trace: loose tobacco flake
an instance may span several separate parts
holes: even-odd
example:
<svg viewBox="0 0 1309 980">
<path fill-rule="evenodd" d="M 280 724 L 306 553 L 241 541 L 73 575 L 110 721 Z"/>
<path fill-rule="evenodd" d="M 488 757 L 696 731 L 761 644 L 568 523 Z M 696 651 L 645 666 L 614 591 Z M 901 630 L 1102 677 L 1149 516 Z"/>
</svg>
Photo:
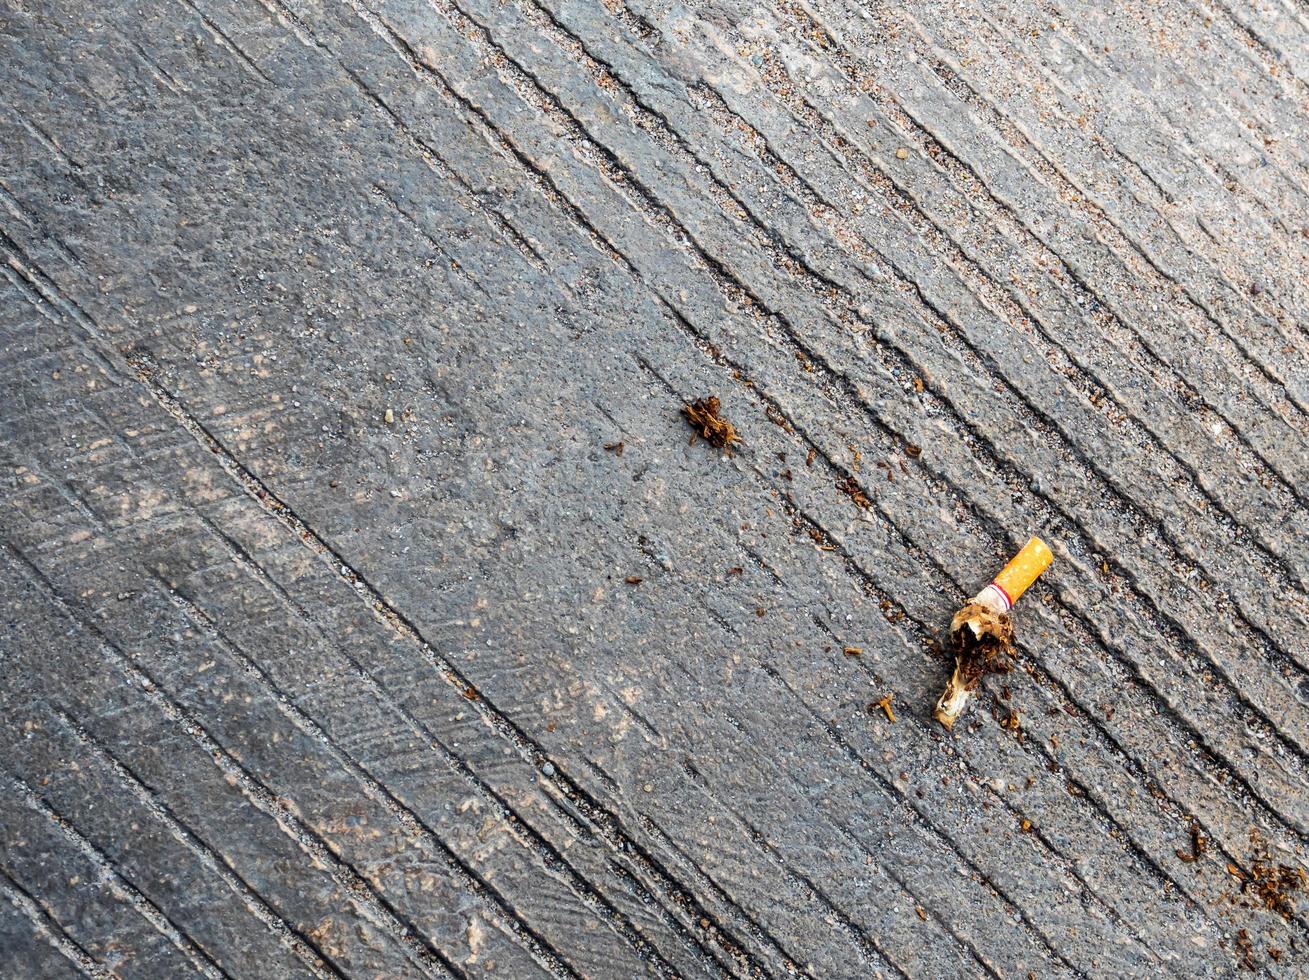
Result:
<svg viewBox="0 0 1309 980">
<path fill-rule="evenodd" d="M 699 398 L 684 406 L 683 411 L 691 425 L 697 430 L 698 434 L 716 448 L 725 449 L 740 439 L 732 423 L 720 415 L 721 403 L 717 396 L 710 396 Z"/>
<path fill-rule="evenodd" d="M 1289 921 L 1295 914 L 1297 902 L 1295 893 L 1306 888 L 1309 882 L 1303 869 L 1283 864 L 1275 864 L 1258 858 L 1250 865 L 1250 880 L 1242 887 L 1253 892 L 1257 900 L 1266 909 L 1277 913 Z"/>
<path fill-rule="evenodd" d="M 868 705 L 869 712 L 880 709 L 884 712 L 888 720 L 893 724 L 897 720 L 892 707 L 894 693 L 888 693 L 876 702 L 873 702 Z"/>
<path fill-rule="evenodd" d="M 870 509 L 873 505 L 857 481 L 852 475 L 836 482 L 837 489 L 844 493 L 861 509 Z"/>
</svg>

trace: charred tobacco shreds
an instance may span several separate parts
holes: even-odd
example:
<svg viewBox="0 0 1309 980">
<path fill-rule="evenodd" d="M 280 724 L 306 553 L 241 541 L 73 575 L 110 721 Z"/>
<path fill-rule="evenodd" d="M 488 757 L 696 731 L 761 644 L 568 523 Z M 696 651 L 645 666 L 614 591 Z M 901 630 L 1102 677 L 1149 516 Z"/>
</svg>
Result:
<svg viewBox="0 0 1309 980">
<path fill-rule="evenodd" d="M 1008 671 L 1013 638 L 1013 626 L 1009 614 L 996 612 L 981 603 L 971 602 L 958 611 L 952 620 L 948 643 L 956 659 L 955 670 L 934 711 L 934 717 L 948 728 L 952 727 L 968 697 L 987 673 Z"/>
<path fill-rule="evenodd" d="M 1232 864 L 1228 864 L 1228 872 L 1240 882 L 1241 893 L 1250 904 L 1275 912 L 1288 920 L 1294 917 L 1297 911 L 1298 893 L 1309 890 L 1309 877 L 1302 868 L 1276 862 L 1269 856 L 1267 844 L 1256 828 L 1250 831 L 1250 839 L 1254 854 L 1247 874 Z"/>
<path fill-rule="evenodd" d="M 1269 854 L 1267 845 L 1257 829 L 1251 829 L 1250 837 L 1254 853 L 1247 872 L 1229 862 L 1226 871 L 1240 884 L 1241 904 L 1277 913 L 1288 921 L 1296 916 L 1299 893 L 1309 890 L 1309 877 L 1302 868 L 1274 861 Z"/>
<path fill-rule="evenodd" d="M 872 505 L 869 499 L 853 476 L 837 481 L 836 485 L 837 489 L 844 493 L 861 509 L 870 509 Z"/>
<path fill-rule="evenodd" d="M 1254 860 L 1250 867 L 1250 877 L 1243 885 L 1243 890 L 1251 892 L 1260 904 L 1269 911 L 1274 911 L 1286 919 L 1291 919 L 1296 911 L 1297 893 L 1309 886 L 1305 873 L 1302 869 L 1284 864 L 1272 864 L 1265 859 Z"/>
<path fill-rule="evenodd" d="M 713 395 L 697 399 L 685 406 L 683 411 L 691 425 L 696 429 L 698 434 L 717 449 L 725 449 L 740 439 L 731 422 L 721 416 L 720 412 L 721 406 L 718 398 Z"/>
</svg>

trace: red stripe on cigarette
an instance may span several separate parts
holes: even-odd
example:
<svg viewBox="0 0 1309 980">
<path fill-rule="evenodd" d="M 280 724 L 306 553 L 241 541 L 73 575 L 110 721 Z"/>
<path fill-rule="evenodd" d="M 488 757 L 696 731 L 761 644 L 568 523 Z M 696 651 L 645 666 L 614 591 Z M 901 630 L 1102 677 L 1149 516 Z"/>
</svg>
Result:
<svg viewBox="0 0 1309 980">
<path fill-rule="evenodd" d="M 1006 606 L 1008 608 L 1012 608 L 1013 601 L 1009 595 L 997 581 L 992 581 L 991 586 L 997 590 L 1005 600 Z"/>
</svg>

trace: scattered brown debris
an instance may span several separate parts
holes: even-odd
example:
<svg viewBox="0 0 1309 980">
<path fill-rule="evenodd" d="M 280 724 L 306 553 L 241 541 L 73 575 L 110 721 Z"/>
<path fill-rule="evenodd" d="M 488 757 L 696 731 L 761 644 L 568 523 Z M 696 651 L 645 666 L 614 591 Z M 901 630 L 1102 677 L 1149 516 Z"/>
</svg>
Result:
<svg viewBox="0 0 1309 980">
<path fill-rule="evenodd" d="M 606 451 L 612 452 L 615 456 L 622 457 L 625 446 L 624 441 L 620 440 L 615 442 L 605 444 L 603 447 Z"/>
<path fill-rule="evenodd" d="M 1240 885 L 1241 896 L 1245 896 L 1245 904 L 1274 912 L 1289 920 L 1297 914 L 1298 893 L 1309 890 L 1309 877 L 1302 868 L 1277 862 L 1270 856 L 1266 842 L 1256 827 L 1250 830 L 1250 840 L 1254 851 L 1247 874 L 1231 862 L 1227 862 L 1227 871 Z"/>
<path fill-rule="evenodd" d="M 807 452 L 805 464 L 808 467 L 812 467 L 813 462 L 817 454 L 817 450 L 812 447 Z"/>
<path fill-rule="evenodd" d="M 921 456 L 922 450 L 917 444 L 909 443 L 904 446 L 906 454 L 913 458 L 917 458 Z"/>
<path fill-rule="evenodd" d="M 757 607 L 755 611 L 757 618 L 763 618 L 766 614 L 767 610 L 763 607 Z"/>
<path fill-rule="evenodd" d="M 844 656 L 853 657 L 861 656 L 864 650 L 860 647 L 847 645 L 843 649 Z"/>
<path fill-rule="evenodd" d="M 920 393 L 924 391 L 924 383 L 920 377 L 913 377 L 913 385 L 916 391 Z"/>
<path fill-rule="evenodd" d="M 1297 901 L 1295 893 L 1309 887 L 1309 882 L 1303 869 L 1283 864 L 1271 864 L 1266 855 L 1261 859 L 1257 859 L 1251 863 L 1249 880 L 1243 883 L 1243 890 L 1252 891 L 1260 904 L 1268 910 L 1276 912 L 1288 921 L 1295 915 Z"/>
<path fill-rule="evenodd" d="M 886 620 L 891 623 L 898 623 L 906 618 L 906 612 L 888 599 L 883 599 L 879 601 L 879 608 Z"/>
<path fill-rule="evenodd" d="M 716 448 L 724 449 L 740 439 L 731 423 L 720 415 L 721 405 L 717 397 L 711 395 L 694 401 L 684 406 L 683 411 L 691 425 L 697 430 L 698 434 Z"/>
<path fill-rule="evenodd" d="M 925 922 L 927 919 L 927 915 L 925 909 L 920 905 L 915 905 L 915 911 L 920 920 Z"/>
<path fill-rule="evenodd" d="M 1256 963 L 1254 956 L 1253 943 L 1246 928 L 1242 928 L 1236 934 L 1235 943 L 1241 954 L 1240 963 L 1243 968 L 1252 971 L 1256 970 Z"/>
<path fill-rule="evenodd" d="M 870 509 L 873 505 L 854 477 L 850 476 L 836 482 L 836 487 L 848 496 L 860 509 Z"/>
<path fill-rule="evenodd" d="M 765 403 L 765 415 L 771 422 L 789 433 L 793 433 L 793 429 L 791 425 L 779 409 L 770 403 Z"/>
<path fill-rule="evenodd" d="M 742 576 L 744 571 L 743 566 L 734 566 L 728 569 L 727 574 L 729 576 Z"/>
<path fill-rule="evenodd" d="M 1033 826 L 1030 820 L 1026 818 L 1022 818 L 1020 822 L 1020 828 L 1022 832 L 1026 833 L 1031 831 Z"/>
<path fill-rule="evenodd" d="M 643 577 L 636 575 L 628 575 L 624 580 L 627 585 L 638 585 L 643 581 Z"/>
</svg>

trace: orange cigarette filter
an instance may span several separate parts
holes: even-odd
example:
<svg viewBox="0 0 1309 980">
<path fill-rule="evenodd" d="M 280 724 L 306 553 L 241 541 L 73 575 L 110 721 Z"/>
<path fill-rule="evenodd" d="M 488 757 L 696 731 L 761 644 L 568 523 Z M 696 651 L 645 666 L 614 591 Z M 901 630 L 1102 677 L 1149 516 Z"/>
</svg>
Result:
<svg viewBox="0 0 1309 980">
<path fill-rule="evenodd" d="M 1049 567 L 1053 559 L 1052 551 L 1040 538 L 1033 536 L 982 592 L 974 599 L 1000 612 L 1007 612 L 1032 583 Z"/>
</svg>

